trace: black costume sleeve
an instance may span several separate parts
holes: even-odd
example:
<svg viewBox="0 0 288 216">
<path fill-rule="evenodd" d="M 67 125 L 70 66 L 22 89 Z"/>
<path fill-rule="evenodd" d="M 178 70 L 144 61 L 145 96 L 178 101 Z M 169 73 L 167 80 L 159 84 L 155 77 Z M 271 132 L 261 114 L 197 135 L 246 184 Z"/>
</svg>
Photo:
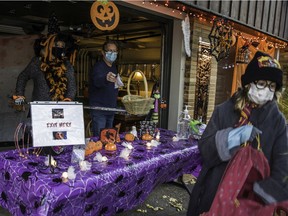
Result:
<svg viewBox="0 0 288 216">
<path fill-rule="evenodd" d="M 26 85 L 28 81 L 32 78 L 32 74 L 34 70 L 33 67 L 35 67 L 35 56 L 29 63 L 23 71 L 18 75 L 16 85 L 16 95 L 19 96 L 24 96 L 25 92 Z"/>
<path fill-rule="evenodd" d="M 67 61 L 66 66 L 67 68 L 66 75 L 68 87 L 67 88 L 67 92 L 65 96 L 67 98 L 69 98 L 73 100 L 75 98 L 76 92 L 76 83 L 75 79 L 74 70 L 73 66 Z"/>
</svg>

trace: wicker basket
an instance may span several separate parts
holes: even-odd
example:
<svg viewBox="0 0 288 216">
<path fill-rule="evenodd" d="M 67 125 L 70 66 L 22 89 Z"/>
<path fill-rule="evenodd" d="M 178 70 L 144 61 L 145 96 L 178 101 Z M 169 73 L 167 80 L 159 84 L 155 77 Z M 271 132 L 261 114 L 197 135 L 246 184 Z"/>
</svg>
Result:
<svg viewBox="0 0 288 216">
<path fill-rule="evenodd" d="M 152 98 L 148 97 L 148 89 L 147 80 L 143 72 L 139 70 L 134 70 L 130 75 L 128 79 L 127 87 L 127 91 L 128 95 L 126 95 L 122 98 L 122 102 L 124 105 L 126 109 L 126 110 L 129 114 L 138 115 L 144 115 L 148 114 L 151 108 L 154 101 L 154 98 Z M 130 83 L 133 76 L 136 72 L 140 72 L 142 74 L 145 88 L 145 97 L 137 95 L 131 95 L 130 90 Z"/>
</svg>

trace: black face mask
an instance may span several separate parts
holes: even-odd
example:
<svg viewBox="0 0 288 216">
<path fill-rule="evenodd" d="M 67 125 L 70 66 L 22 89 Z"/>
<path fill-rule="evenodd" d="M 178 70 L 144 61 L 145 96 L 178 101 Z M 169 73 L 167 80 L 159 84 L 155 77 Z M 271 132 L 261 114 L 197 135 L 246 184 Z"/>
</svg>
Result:
<svg viewBox="0 0 288 216">
<path fill-rule="evenodd" d="M 52 54 L 58 59 L 62 59 L 65 55 L 64 48 L 54 47 L 52 49 Z"/>
</svg>

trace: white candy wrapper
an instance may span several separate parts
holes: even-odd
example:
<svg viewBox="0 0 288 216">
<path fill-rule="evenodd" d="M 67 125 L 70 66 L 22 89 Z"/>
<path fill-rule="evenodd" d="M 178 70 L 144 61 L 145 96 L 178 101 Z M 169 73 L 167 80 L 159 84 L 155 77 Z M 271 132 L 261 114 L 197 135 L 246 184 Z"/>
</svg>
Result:
<svg viewBox="0 0 288 216">
<path fill-rule="evenodd" d="M 176 136 L 175 135 L 172 139 L 174 143 L 175 142 L 179 141 L 179 138 Z"/>
<path fill-rule="evenodd" d="M 123 147 L 130 149 L 128 150 L 132 150 L 134 148 L 131 143 L 127 142 L 124 142 L 120 145 L 125 146 Z"/>
<path fill-rule="evenodd" d="M 161 143 L 155 140 L 151 140 L 151 146 L 156 147 Z"/>
<path fill-rule="evenodd" d="M 73 166 L 69 166 L 67 173 L 68 175 L 68 179 L 74 180 L 76 178 L 75 169 Z"/>
<path fill-rule="evenodd" d="M 71 162 L 74 163 L 79 163 L 77 162 L 81 161 L 85 160 L 85 145 L 74 145 L 73 148 L 71 158 Z"/>
<path fill-rule="evenodd" d="M 124 86 L 124 83 L 122 81 L 120 75 L 119 77 L 119 73 L 116 78 L 115 87 L 115 89 L 120 87 Z"/>
<path fill-rule="evenodd" d="M 120 157 L 121 157 L 127 160 L 128 159 L 131 152 L 131 149 L 126 148 L 124 149 L 120 152 L 119 158 Z"/>
<path fill-rule="evenodd" d="M 87 171 L 91 169 L 91 163 L 87 161 L 83 160 L 84 161 L 79 161 L 80 170 L 83 171 Z"/>
<path fill-rule="evenodd" d="M 93 157 L 94 162 L 95 160 L 99 162 L 105 162 L 109 159 L 105 156 L 102 156 L 100 152 L 97 152 L 94 158 Z"/>
</svg>

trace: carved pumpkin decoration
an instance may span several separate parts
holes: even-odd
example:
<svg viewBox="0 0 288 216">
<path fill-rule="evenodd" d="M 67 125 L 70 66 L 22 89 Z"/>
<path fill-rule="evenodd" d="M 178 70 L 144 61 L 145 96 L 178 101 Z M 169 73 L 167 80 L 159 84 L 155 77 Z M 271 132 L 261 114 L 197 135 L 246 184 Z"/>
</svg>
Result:
<svg viewBox="0 0 288 216">
<path fill-rule="evenodd" d="M 112 143 L 107 143 L 105 146 L 105 150 L 110 151 L 116 151 L 117 149 L 117 148 L 116 144 Z"/>
<path fill-rule="evenodd" d="M 86 146 L 85 151 L 85 156 L 87 156 L 95 152 L 96 151 L 98 151 L 102 149 L 103 145 L 101 141 L 93 142 L 95 141 L 89 141 Z"/>
<path fill-rule="evenodd" d="M 120 17 L 118 8 L 117 7 L 113 2 L 103 2 L 97 1 L 93 3 L 93 4 L 90 11 L 90 15 L 93 23 L 97 28 L 104 31 L 107 30 L 112 30 L 116 28 L 119 22 Z"/>
<path fill-rule="evenodd" d="M 135 138 L 135 136 L 131 133 L 126 133 L 124 139 L 129 142 L 133 142 Z"/>
<path fill-rule="evenodd" d="M 115 143 L 115 142 L 117 138 L 117 130 L 114 128 L 104 128 L 106 129 L 102 129 L 100 133 L 100 140 L 103 141 L 101 142 L 105 144 L 111 142 L 111 143 Z"/>
<path fill-rule="evenodd" d="M 167 102 L 165 100 L 161 100 L 160 107 L 162 109 L 166 109 L 167 107 Z"/>
</svg>

